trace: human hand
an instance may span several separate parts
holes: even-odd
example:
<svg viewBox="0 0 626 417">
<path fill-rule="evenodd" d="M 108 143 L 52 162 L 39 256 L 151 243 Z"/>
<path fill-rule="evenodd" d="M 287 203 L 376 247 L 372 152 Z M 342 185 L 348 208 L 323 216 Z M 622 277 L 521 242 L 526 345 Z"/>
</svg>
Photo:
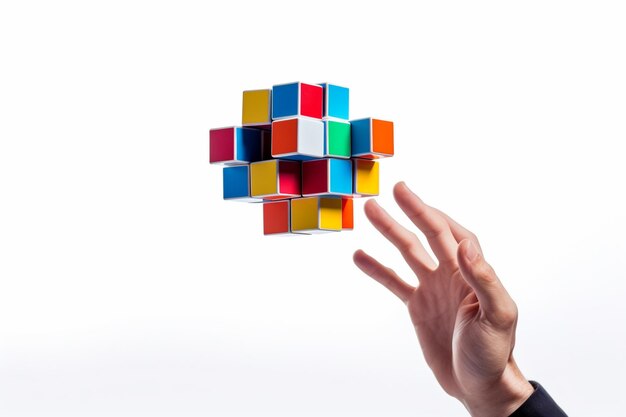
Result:
<svg viewBox="0 0 626 417">
<path fill-rule="evenodd" d="M 416 235 L 399 224 L 372 199 L 365 204 L 366 216 L 378 231 L 397 247 L 419 281 L 417 288 L 403 281 L 395 272 L 361 250 L 355 251 L 354 262 L 364 272 L 386 287 L 406 304 L 426 361 L 442 388 L 450 395 L 460 400 L 473 417 L 506 417 L 516 410 L 533 392 L 533 388 L 522 374 L 512 356 L 518 314 L 516 305 L 488 263 L 484 259 L 480 245 L 475 235 L 461 226 L 444 213 L 427 205 L 402 182 L 394 186 L 394 196 L 399 206 L 426 237 L 438 263 L 429 255 Z"/>
</svg>

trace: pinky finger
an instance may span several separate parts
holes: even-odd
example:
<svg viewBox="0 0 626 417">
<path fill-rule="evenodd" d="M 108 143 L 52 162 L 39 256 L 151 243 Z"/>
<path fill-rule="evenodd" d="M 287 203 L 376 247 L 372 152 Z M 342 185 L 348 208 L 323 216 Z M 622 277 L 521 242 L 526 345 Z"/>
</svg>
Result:
<svg viewBox="0 0 626 417">
<path fill-rule="evenodd" d="M 355 265 L 366 274 L 374 279 L 384 286 L 399 298 L 406 304 L 410 295 L 415 289 L 399 277 L 392 269 L 385 266 L 369 255 L 361 250 L 357 250 L 354 254 L 353 258 Z"/>
</svg>

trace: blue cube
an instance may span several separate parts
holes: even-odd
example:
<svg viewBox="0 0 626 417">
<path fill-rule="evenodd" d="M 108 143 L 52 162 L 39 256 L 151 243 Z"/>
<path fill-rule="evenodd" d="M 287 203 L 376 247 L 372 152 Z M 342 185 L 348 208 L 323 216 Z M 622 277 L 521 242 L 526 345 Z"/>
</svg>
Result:
<svg viewBox="0 0 626 417">
<path fill-rule="evenodd" d="M 287 84 L 277 85 L 273 86 L 271 95 L 272 101 L 272 120 L 278 120 L 291 117 L 304 116 L 317 119 L 322 119 L 323 105 L 323 88 L 319 85 L 297 82 Z"/>
<path fill-rule="evenodd" d="M 344 120 L 349 120 L 349 90 L 348 88 L 328 83 L 322 83 L 321 85 L 324 90 L 324 105 L 323 118 L 334 118 Z"/>
<path fill-rule="evenodd" d="M 249 165 L 241 165 L 239 166 L 228 166 L 223 168 L 223 198 L 226 200 L 231 200 L 249 202 L 259 202 L 263 199 L 252 198 L 250 192 L 250 174 Z"/>
</svg>

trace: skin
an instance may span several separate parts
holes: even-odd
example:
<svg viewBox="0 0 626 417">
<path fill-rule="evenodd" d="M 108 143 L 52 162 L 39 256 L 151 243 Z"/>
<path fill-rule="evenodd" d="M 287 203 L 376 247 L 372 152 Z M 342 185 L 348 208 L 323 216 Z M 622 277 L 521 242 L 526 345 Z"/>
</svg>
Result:
<svg viewBox="0 0 626 417">
<path fill-rule="evenodd" d="M 403 227 L 372 199 L 365 204 L 365 213 L 372 225 L 397 248 L 420 282 L 417 286 L 410 285 L 389 268 L 361 250 L 354 252 L 354 263 L 365 273 L 383 285 L 404 302 L 407 307 L 426 361 L 442 388 L 450 395 L 460 400 L 473 417 L 506 417 L 516 410 L 533 392 L 533 388 L 520 371 L 512 355 L 518 314 L 516 305 L 483 255 L 481 247 L 476 236 L 442 212 L 427 205 L 402 182 L 394 186 L 394 196 L 398 205 L 424 235 L 437 259 L 437 263 L 426 251 L 416 234 Z"/>
</svg>

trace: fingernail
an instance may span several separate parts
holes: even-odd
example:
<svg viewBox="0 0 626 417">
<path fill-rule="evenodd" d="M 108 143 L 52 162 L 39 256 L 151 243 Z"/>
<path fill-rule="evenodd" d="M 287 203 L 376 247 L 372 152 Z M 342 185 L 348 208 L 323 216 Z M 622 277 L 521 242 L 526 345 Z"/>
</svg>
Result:
<svg viewBox="0 0 626 417">
<path fill-rule="evenodd" d="M 465 256 L 468 262 L 472 262 L 476 259 L 478 255 L 478 251 L 476 249 L 474 245 L 470 240 L 466 245 L 465 254 Z"/>
</svg>

